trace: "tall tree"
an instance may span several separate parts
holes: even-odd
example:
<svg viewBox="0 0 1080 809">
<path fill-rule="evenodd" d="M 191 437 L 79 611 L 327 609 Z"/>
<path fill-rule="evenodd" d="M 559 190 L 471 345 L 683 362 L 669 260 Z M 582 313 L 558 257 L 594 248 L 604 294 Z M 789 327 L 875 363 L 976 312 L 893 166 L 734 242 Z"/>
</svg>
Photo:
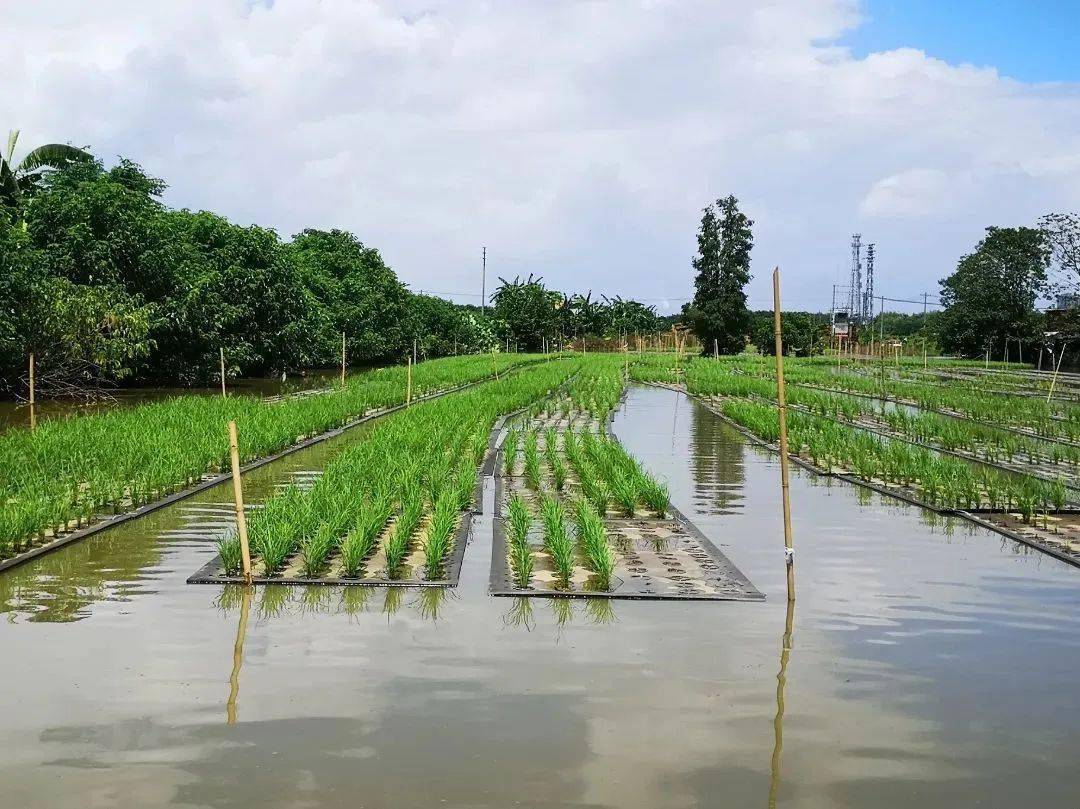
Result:
<svg viewBox="0 0 1080 809">
<path fill-rule="evenodd" d="M 942 302 L 947 306 L 940 319 L 941 349 L 976 358 L 989 349 L 992 356 L 1003 353 L 1006 339 L 1030 341 L 1036 337 L 1040 321 L 1035 310 L 1036 297 L 1046 281 L 1051 252 L 1043 230 L 1025 227 L 1010 228 L 989 227 L 974 252 L 961 258 L 954 273 L 940 281 Z"/>
<path fill-rule="evenodd" d="M 684 313 L 702 345 L 702 354 L 712 354 L 714 343 L 722 353 L 737 353 L 744 349 L 752 319 L 746 305 L 745 285 L 750 281 L 750 254 L 753 246 L 752 221 L 739 210 L 737 198 L 729 195 L 704 208 L 697 236 L 698 252 L 691 264 L 696 271 L 694 300 L 684 307 Z"/>
</svg>

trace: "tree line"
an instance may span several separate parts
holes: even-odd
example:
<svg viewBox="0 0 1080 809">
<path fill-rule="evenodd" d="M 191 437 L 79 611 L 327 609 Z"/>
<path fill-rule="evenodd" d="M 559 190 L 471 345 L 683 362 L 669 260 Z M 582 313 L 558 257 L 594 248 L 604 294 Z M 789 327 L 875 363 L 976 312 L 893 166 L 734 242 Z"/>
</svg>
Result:
<svg viewBox="0 0 1080 809">
<path fill-rule="evenodd" d="M 167 185 L 127 158 L 110 167 L 81 149 L 57 144 L 40 147 L 15 164 L 13 136 L 0 165 L 0 393 L 17 394 L 25 391 L 28 355 L 35 354 L 39 384 L 56 393 L 91 390 L 118 383 L 208 384 L 219 379 L 219 351 L 224 350 L 228 376 L 267 375 L 339 364 L 343 333 L 350 366 L 402 361 L 415 348 L 421 358 L 490 350 L 500 347 L 539 350 L 583 334 L 603 335 L 654 326 L 659 320 L 653 310 L 638 302 L 552 292 L 538 279 L 502 281 L 486 310 L 411 291 L 375 249 L 345 230 L 306 229 L 285 241 L 271 228 L 239 225 L 213 212 L 170 209 L 161 199 Z"/>
</svg>

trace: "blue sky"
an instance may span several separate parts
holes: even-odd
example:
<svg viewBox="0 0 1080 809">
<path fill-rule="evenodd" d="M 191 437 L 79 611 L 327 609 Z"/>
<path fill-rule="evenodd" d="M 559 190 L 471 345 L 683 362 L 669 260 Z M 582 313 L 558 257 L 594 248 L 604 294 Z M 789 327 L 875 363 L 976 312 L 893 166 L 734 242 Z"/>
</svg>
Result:
<svg viewBox="0 0 1080 809">
<path fill-rule="evenodd" d="M 1029 82 L 1080 80 L 1080 0 L 912 0 L 864 0 L 861 6 L 864 22 L 842 40 L 859 58 L 870 52 L 911 46 L 948 62 L 995 67 L 1001 75 Z"/>
</svg>

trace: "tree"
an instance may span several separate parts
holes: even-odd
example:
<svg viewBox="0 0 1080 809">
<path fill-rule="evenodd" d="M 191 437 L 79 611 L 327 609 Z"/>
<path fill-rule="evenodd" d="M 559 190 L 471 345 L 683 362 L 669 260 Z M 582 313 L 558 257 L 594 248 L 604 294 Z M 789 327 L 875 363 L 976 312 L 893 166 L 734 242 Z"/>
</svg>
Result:
<svg viewBox="0 0 1080 809">
<path fill-rule="evenodd" d="M 784 355 L 808 356 L 820 353 L 824 346 L 828 344 L 827 331 L 828 314 L 801 312 L 782 312 L 782 341 Z M 774 322 L 774 315 L 771 311 L 756 311 L 752 313 L 752 342 L 759 352 L 766 355 L 773 355 L 775 351 Z"/>
<path fill-rule="evenodd" d="M 732 195 L 704 208 L 697 237 L 699 251 L 691 264 L 696 271 L 694 300 L 682 309 L 691 328 L 701 342 L 703 354 L 712 354 L 714 343 L 722 354 L 738 353 L 745 347 L 751 320 L 746 304 L 745 286 L 750 280 L 750 254 L 753 246 L 752 221 L 739 210 L 737 199 Z"/>
<path fill-rule="evenodd" d="M 979 357 L 990 348 L 992 355 L 1004 354 L 1005 339 L 1029 341 L 1035 338 L 1039 327 L 1039 319 L 1035 309 L 1035 299 L 1046 281 L 1051 251 L 1043 231 L 1027 227 L 1011 228 L 989 227 L 974 252 L 961 258 L 954 274 L 940 281 L 942 302 L 946 307 L 939 320 L 941 349 L 968 357 Z"/>
<path fill-rule="evenodd" d="M 531 274 L 524 282 L 516 276 L 512 282 L 499 277 L 500 285 L 492 296 L 494 318 L 504 324 L 511 343 L 526 351 L 541 351 L 545 343 L 556 336 L 559 319 L 559 312 L 564 300 L 564 296 L 545 287 L 540 277 L 534 278 Z"/>
<path fill-rule="evenodd" d="M 1080 294 L 1080 213 L 1056 213 L 1043 216 L 1039 221 L 1039 227 L 1045 233 L 1055 271 L 1053 281 L 1048 290 L 1051 294 L 1076 295 Z"/>
<path fill-rule="evenodd" d="M 40 187 L 46 173 L 53 169 L 59 169 L 73 162 L 92 161 L 92 157 L 85 151 L 67 144 L 45 144 L 30 151 L 17 165 L 13 163 L 15 149 L 20 133 L 18 129 L 9 132 L 6 154 L 0 155 L 0 198 L 6 206 L 16 207 L 24 194 L 31 193 Z"/>
</svg>

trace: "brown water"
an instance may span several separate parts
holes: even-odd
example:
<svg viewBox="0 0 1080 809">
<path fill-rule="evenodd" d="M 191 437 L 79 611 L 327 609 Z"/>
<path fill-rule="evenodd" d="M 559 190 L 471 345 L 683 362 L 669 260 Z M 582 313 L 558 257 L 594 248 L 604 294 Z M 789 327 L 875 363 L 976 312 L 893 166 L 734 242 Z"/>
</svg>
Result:
<svg viewBox="0 0 1080 809">
<path fill-rule="evenodd" d="M 634 390 L 614 426 L 622 440 L 654 470 L 669 477 L 676 505 L 692 515 L 769 599 L 766 603 L 525 602 L 486 596 L 491 524 L 477 521 L 457 592 L 315 588 L 259 588 L 251 605 L 239 670 L 233 651 L 244 609 L 242 592 L 183 583 L 214 551 L 207 539 L 229 522 L 228 490 L 220 488 L 0 577 L 0 648 L 4 649 L 0 770 L 7 807 L 511 807 L 1017 807 L 1077 807 L 1080 777 L 1075 761 L 1080 739 L 1080 571 L 981 530 L 923 520 L 919 510 L 841 485 L 825 486 L 799 471 L 792 481 L 798 588 L 788 653 L 777 461 L 745 443 L 708 412 L 672 391 Z M 318 465 L 352 436 L 247 476 L 252 499 Z M 778 674 L 784 661 L 783 712 L 778 718 Z"/>
<path fill-rule="evenodd" d="M 118 407 L 130 406 L 185 395 L 220 395 L 220 388 L 166 387 L 121 388 L 110 392 L 108 397 L 90 403 L 69 399 L 42 399 L 35 405 L 35 416 L 38 421 L 85 414 Z M 334 383 L 339 377 L 339 371 L 322 369 L 289 376 L 283 381 L 279 378 L 246 378 L 229 381 L 228 386 L 229 392 L 263 397 L 282 395 L 321 388 Z M 23 402 L 0 400 L 0 432 L 12 427 L 30 427 L 30 407 Z"/>
</svg>

